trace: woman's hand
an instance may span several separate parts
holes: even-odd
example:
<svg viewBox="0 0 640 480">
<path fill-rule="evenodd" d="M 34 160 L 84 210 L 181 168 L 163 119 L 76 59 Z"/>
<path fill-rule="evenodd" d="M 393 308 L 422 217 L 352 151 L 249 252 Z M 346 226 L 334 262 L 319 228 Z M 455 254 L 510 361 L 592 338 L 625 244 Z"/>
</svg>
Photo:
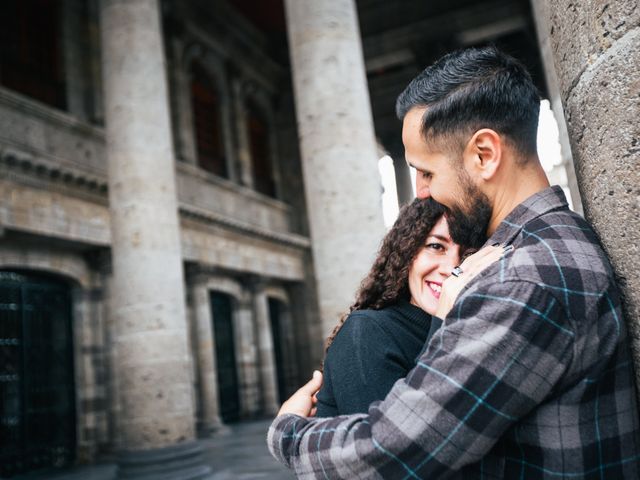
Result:
<svg viewBox="0 0 640 480">
<path fill-rule="evenodd" d="M 442 291 L 439 300 L 438 308 L 435 315 L 443 320 L 448 315 L 460 292 L 469 282 L 473 278 L 487 267 L 497 261 L 505 254 L 514 249 L 512 246 L 489 246 L 482 249 L 466 258 L 460 266 L 462 273 L 458 276 L 451 275 L 442 283 Z"/>
<path fill-rule="evenodd" d="M 311 380 L 297 391 L 286 401 L 282 405 L 277 415 L 290 414 L 294 414 L 305 417 L 314 416 L 317 409 L 317 398 L 316 394 L 321 387 L 323 378 L 322 373 L 317 370 L 313 372 L 313 376 Z"/>
</svg>

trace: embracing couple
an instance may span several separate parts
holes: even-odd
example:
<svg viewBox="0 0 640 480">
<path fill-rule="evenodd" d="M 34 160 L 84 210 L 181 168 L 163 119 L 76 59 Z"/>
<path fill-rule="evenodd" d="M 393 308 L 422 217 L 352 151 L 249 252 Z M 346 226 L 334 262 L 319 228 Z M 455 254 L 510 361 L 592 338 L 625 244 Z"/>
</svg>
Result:
<svg viewBox="0 0 640 480">
<path fill-rule="evenodd" d="M 269 430 L 267 443 L 273 455 L 303 478 L 585 478 L 640 479 L 640 431 L 629 342 L 612 269 L 590 225 L 570 210 L 560 187 L 550 187 L 535 151 L 539 98 L 528 72 L 515 60 L 491 47 L 453 52 L 426 69 L 399 96 L 396 107 L 402 122 L 406 159 L 417 171 L 417 200 L 403 210 L 387 237 L 347 316 L 331 335 L 324 366 L 324 385 L 320 373 L 285 402 Z"/>
</svg>

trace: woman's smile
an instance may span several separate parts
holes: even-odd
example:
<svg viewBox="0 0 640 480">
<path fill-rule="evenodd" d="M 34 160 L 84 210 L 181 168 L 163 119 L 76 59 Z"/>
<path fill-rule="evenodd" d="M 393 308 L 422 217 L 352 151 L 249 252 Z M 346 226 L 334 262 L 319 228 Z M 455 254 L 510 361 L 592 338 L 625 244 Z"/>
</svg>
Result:
<svg viewBox="0 0 640 480">
<path fill-rule="evenodd" d="M 428 287 L 431 291 L 433 295 L 436 299 L 439 299 L 440 297 L 442 287 L 442 283 L 440 282 L 433 282 L 425 279 L 425 282 Z"/>
<path fill-rule="evenodd" d="M 444 216 L 437 222 L 427 236 L 424 245 L 413 260 L 409 271 L 408 280 L 412 303 L 431 315 L 435 314 L 442 289 L 442 282 L 449 276 L 451 271 L 460 262 L 460 246 L 454 243 L 450 237 L 448 225 Z"/>
</svg>

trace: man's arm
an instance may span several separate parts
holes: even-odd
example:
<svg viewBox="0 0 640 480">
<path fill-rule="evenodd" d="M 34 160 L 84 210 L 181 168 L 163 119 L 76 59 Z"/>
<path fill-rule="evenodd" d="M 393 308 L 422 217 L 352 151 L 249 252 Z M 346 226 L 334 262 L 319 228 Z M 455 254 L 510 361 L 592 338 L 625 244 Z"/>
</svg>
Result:
<svg viewBox="0 0 640 480">
<path fill-rule="evenodd" d="M 279 416 L 269 429 L 268 440 L 271 453 L 303 477 L 397 477 L 403 471 L 407 478 L 439 477 L 481 460 L 508 428 L 542 402 L 563 375 L 572 357 L 574 333 L 561 307 L 552 295 L 536 284 L 517 280 L 494 283 L 486 277 L 459 299 L 440 330 L 431 341 L 426 351 L 404 381 L 398 381 L 384 401 L 371 406 L 367 415 L 353 415 L 320 420 L 290 415 Z"/>
</svg>

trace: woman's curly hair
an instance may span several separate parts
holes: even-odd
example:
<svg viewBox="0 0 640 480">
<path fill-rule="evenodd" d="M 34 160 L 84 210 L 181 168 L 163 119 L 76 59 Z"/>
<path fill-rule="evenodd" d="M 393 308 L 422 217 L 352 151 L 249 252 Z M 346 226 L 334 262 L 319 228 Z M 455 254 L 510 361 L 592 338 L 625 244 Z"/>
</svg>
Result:
<svg viewBox="0 0 640 480">
<path fill-rule="evenodd" d="M 410 204 L 402 208 L 393 226 L 384 238 L 376 258 L 370 271 L 361 283 L 354 303 L 349 307 L 349 312 L 343 315 L 326 341 L 325 352 L 329 347 L 351 311 L 369 309 L 378 310 L 397 303 L 401 300 L 410 300 L 410 294 L 408 280 L 408 273 L 413 261 L 423 246 L 428 235 L 445 211 L 441 205 L 430 199 L 416 199 Z"/>
</svg>

